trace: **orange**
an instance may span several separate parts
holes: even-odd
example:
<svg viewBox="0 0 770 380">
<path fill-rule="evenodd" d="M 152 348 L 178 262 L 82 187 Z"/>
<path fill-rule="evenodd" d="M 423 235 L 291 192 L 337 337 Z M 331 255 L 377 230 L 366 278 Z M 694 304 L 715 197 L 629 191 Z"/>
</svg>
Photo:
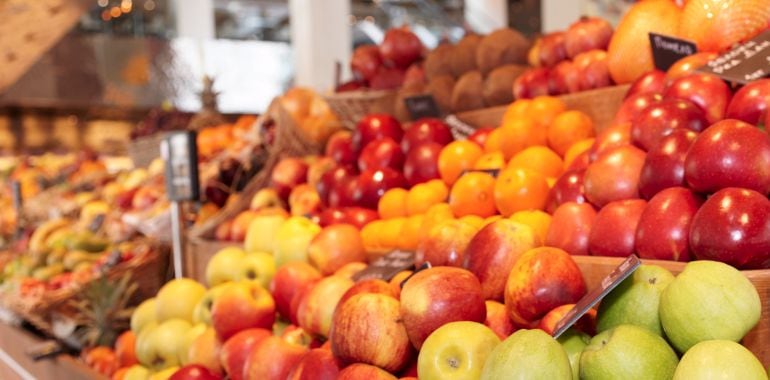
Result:
<svg viewBox="0 0 770 380">
<path fill-rule="evenodd" d="M 538 96 L 533 99 L 527 111 L 529 118 L 539 125 L 547 128 L 555 119 L 558 115 L 566 111 L 566 105 L 561 99 L 551 96 Z"/>
<path fill-rule="evenodd" d="M 770 20 L 770 3 L 766 0 L 689 0 L 684 6 L 679 30 L 681 37 L 694 42 L 697 46 L 699 51 L 706 51 L 721 52 L 728 49 L 736 43 L 744 41 L 753 37 L 768 27 L 768 20 Z"/>
<path fill-rule="evenodd" d="M 462 173 L 464 171 L 472 168 L 476 161 L 482 156 L 483 152 L 481 148 L 476 144 L 467 140 L 458 140 L 446 145 L 440 152 L 438 160 L 438 167 L 441 179 L 448 185 L 453 184 Z"/>
<path fill-rule="evenodd" d="M 454 219 L 454 215 L 451 208 L 448 203 L 440 203 L 430 207 L 424 215 L 420 228 L 420 237 L 428 236 L 427 235 L 433 227 L 437 225 L 441 222 L 448 219 Z"/>
<path fill-rule="evenodd" d="M 588 138 L 578 141 L 571 145 L 567 151 L 564 156 L 564 167 L 565 169 L 569 167 L 575 159 L 576 157 L 590 149 L 594 143 L 595 139 L 593 138 Z"/>
<path fill-rule="evenodd" d="M 398 217 L 383 221 L 382 226 L 379 231 L 379 242 L 382 247 L 388 249 L 393 249 L 399 246 L 401 230 L 407 219 L 406 217 Z"/>
<path fill-rule="evenodd" d="M 378 212 L 381 219 L 387 219 L 406 216 L 406 204 L 408 191 L 401 188 L 392 188 L 394 189 L 387 190 L 380 199 L 378 203 Z"/>
<path fill-rule="evenodd" d="M 510 219 L 517 222 L 530 226 L 539 238 L 541 243 L 545 241 L 545 238 L 551 223 L 551 215 L 541 210 L 521 210 L 523 211 L 518 211 L 511 215 Z"/>
<path fill-rule="evenodd" d="M 558 154 L 547 147 L 541 146 L 533 146 L 523 150 L 514 156 L 508 164 L 507 168 L 516 167 L 526 168 L 538 172 L 547 177 L 559 177 L 564 170 L 564 164 Z"/>
<path fill-rule="evenodd" d="M 562 113 L 557 116 L 548 128 L 547 132 L 548 144 L 556 153 L 563 157 L 569 148 L 575 143 L 583 139 L 594 137 L 595 133 L 592 119 L 586 114 L 580 111 L 575 110 L 571 110 Z"/>
<path fill-rule="evenodd" d="M 449 193 L 449 187 L 442 180 L 438 179 L 434 179 L 429 181 L 425 182 L 425 184 L 433 189 L 433 191 L 443 194 L 441 197 L 442 201 L 446 201 Z"/>
<path fill-rule="evenodd" d="M 532 102 L 530 99 L 519 99 L 510 104 L 506 109 L 503 116 L 503 124 L 518 119 L 527 118 L 529 117 L 528 113 L 530 106 Z"/>
<path fill-rule="evenodd" d="M 416 250 L 416 249 L 421 237 L 420 232 L 421 226 L 424 219 L 424 214 L 419 214 L 408 217 L 402 225 L 398 247 L 399 248 L 405 250 Z"/>
<path fill-rule="evenodd" d="M 528 119 L 517 119 L 505 124 L 501 127 L 500 148 L 506 160 L 512 158 L 515 154 L 524 149 L 531 146 L 547 144 L 547 129 Z"/>
<path fill-rule="evenodd" d="M 477 215 L 483 217 L 493 216 L 496 212 L 494 193 L 495 179 L 492 175 L 481 172 L 469 172 L 462 176 L 456 181 L 451 190 L 449 200 L 449 204 L 454 214 L 458 217 L 469 215 Z"/>
<path fill-rule="evenodd" d="M 382 227 L 384 223 L 384 220 L 375 220 L 365 225 L 360 231 L 360 233 L 364 246 L 365 250 L 368 252 L 375 252 L 379 251 L 383 248 L 380 243 L 380 235 L 379 231 Z"/>
<path fill-rule="evenodd" d="M 494 187 L 494 198 L 497 208 L 502 215 L 509 216 L 518 211 L 525 210 L 539 210 L 544 208 L 549 190 L 549 187 L 545 176 L 532 170 L 518 167 L 509 167 L 500 174 Z"/>
<path fill-rule="evenodd" d="M 496 128 L 490 132 L 484 145 L 484 153 L 500 152 L 502 149 L 501 145 L 502 143 L 502 128 Z"/>
<path fill-rule="evenodd" d="M 505 159 L 502 152 L 497 151 L 493 152 L 486 153 L 479 158 L 474 165 L 473 169 L 481 170 L 485 170 L 502 169 L 506 165 Z"/>
<path fill-rule="evenodd" d="M 448 194 L 447 186 L 442 183 L 442 187 L 437 186 L 434 184 L 423 183 L 414 186 L 408 192 L 406 198 L 406 215 L 413 215 L 425 213 L 431 206 L 445 201 Z"/>
</svg>

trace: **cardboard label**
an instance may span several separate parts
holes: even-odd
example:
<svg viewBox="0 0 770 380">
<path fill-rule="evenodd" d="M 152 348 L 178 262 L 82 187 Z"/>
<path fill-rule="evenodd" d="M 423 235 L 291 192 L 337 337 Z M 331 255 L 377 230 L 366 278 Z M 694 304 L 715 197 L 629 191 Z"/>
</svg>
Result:
<svg viewBox="0 0 770 380">
<path fill-rule="evenodd" d="M 414 120 L 430 117 L 435 118 L 440 117 L 441 113 L 435 100 L 431 95 L 418 95 L 405 98 L 404 103 L 413 121 Z"/>
<path fill-rule="evenodd" d="M 381 279 L 385 281 L 389 281 L 398 273 L 404 270 L 410 270 L 414 268 L 414 263 L 415 253 L 397 250 L 385 255 L 376 260 L 363 270 L 355 274 L 352 278 L 356 281 L 360 281 L 368 279 Z"/>
<path fill-rule="evenodd" d="M 452 134 L 455 140 L 467 139 L 468 137 L 476 131 L 476 128 L 464 122 L 458 118 L 454 115 L 450 115 L 445 118 L 445 121 L 450 128 Z"/>
<path fill-rule="evenodd" d="M 161 143 L 161 156 L 165 162 L 165 175 L 166 189 L 169 200 L 177 202 L 199 200 L 198 157 L 196 139 L 196 133 L 193 131 L 180 131 L 178 132 L 171 132 Z"/>
<path fill-rule="evenodd" d="M 598 288 L 593 289 L 577 302 L 573 308 L 557 323 L 553 332 L 553 337 L 557 338 L 567 330 L 604 297 L 624 280 L 630 276 L 642 263 L 637 256 L 632 254 L 608 275 L 603 280 Z"/>
<path fill-rule="evenodd" d="M 697 46 L 692 42 L 677 38 L 654 33 L 649 33 L 649 37 L 655 66 L 658 70 L 667 71 L 674 63 L 680 59 L 693 54 L 697 53 Z"/>
<path fill-rule="evenodd" d="M 770 30 L 767 30 L 751 40 L 739 45 L 709 62 L 704 66 L 698 69 L 699 71 L 716 75 L 727 81 L 743 84 L 766 77 L 770 75 Z"/>
</svg>

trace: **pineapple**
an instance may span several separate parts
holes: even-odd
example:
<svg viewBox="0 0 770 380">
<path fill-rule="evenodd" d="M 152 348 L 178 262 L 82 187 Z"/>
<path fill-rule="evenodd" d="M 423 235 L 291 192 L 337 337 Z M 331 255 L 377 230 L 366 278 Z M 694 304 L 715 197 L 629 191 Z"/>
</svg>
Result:
<svg viewBox="0 0 770 380">
<path fill-rule="evenodd" d="M 97 279 L 89 283 L 74 299 L 70 300 L 72 306 L 77 312 L 76 323 L 78 327 L 75 332 L 76 336 L 83 347 L 106 346 L 112 346 L 120 333 L 128 329 L 133 308 L 128 305 L 137 288 L 137 284 L 131 282 L 131 273 L 126 273 L 116 281 L 110 280 L 104 273 Z"/>
</svg>

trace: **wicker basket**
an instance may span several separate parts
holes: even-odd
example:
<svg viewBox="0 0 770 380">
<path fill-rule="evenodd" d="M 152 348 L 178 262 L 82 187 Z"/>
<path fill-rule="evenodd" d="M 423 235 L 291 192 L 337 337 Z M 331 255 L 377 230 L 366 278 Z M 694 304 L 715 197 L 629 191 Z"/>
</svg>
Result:
<svg viewBox="0 0 770 380">
<path fill-rule="evenodd" d="M 360 91 L 355 91 L 336 93 L 324 96 L 330 107 L 338 117 L 345 127 L 352 129 L 361 118 L 370 113 L 383 113 L 394 114 L 397 91 L 393 90 L 364 90 Z"/>
<path fill-rule="evenodd" d="M 128 147 L 128 154 L 133 162 L 135 167 L 148 167 L 152 162 L 154 160 L 160 157 L 160 142 L 167 136 L 167 132 L 159 132 L 148 136 L 140 137 L 132 141 L 131 142 Z"/>
</svg>

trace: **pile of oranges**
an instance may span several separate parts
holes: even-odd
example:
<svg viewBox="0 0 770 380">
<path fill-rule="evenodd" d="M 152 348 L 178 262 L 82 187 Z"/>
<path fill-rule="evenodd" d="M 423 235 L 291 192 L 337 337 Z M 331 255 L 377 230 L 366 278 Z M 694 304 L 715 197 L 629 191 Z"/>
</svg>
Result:
<svg viewBox="0 0 770 380">
<path fill-rule="evenodd" d="M 443 148 L 438 158 L 440 178 L 414 186 L 411 190 L 393 189 L 386 192 L 379 201 L 378 210 L 381 219 L 367 224 L 361 232 L 365 247 L 371 252 L 385 253 L 393 249 L 414 250 L 433 228 L 449 221 L 459 222 L 477 230 L 493 220 L 508 218 L 530 226 L 543 240 L 550 223 L 550 215 L 544 211 L 549 190 L 555 181 L 580 154 L 584 154 L 593 144 L 594 128 L 591 118 L 579 111 L 567 110 L 565 104 L 556 97 L 543 96 L 528 100 L 517 100 L 507 108 L 500 126 L 491 132 L 482 146 L 471 140 L 454 141 Z"/>
</svg>

